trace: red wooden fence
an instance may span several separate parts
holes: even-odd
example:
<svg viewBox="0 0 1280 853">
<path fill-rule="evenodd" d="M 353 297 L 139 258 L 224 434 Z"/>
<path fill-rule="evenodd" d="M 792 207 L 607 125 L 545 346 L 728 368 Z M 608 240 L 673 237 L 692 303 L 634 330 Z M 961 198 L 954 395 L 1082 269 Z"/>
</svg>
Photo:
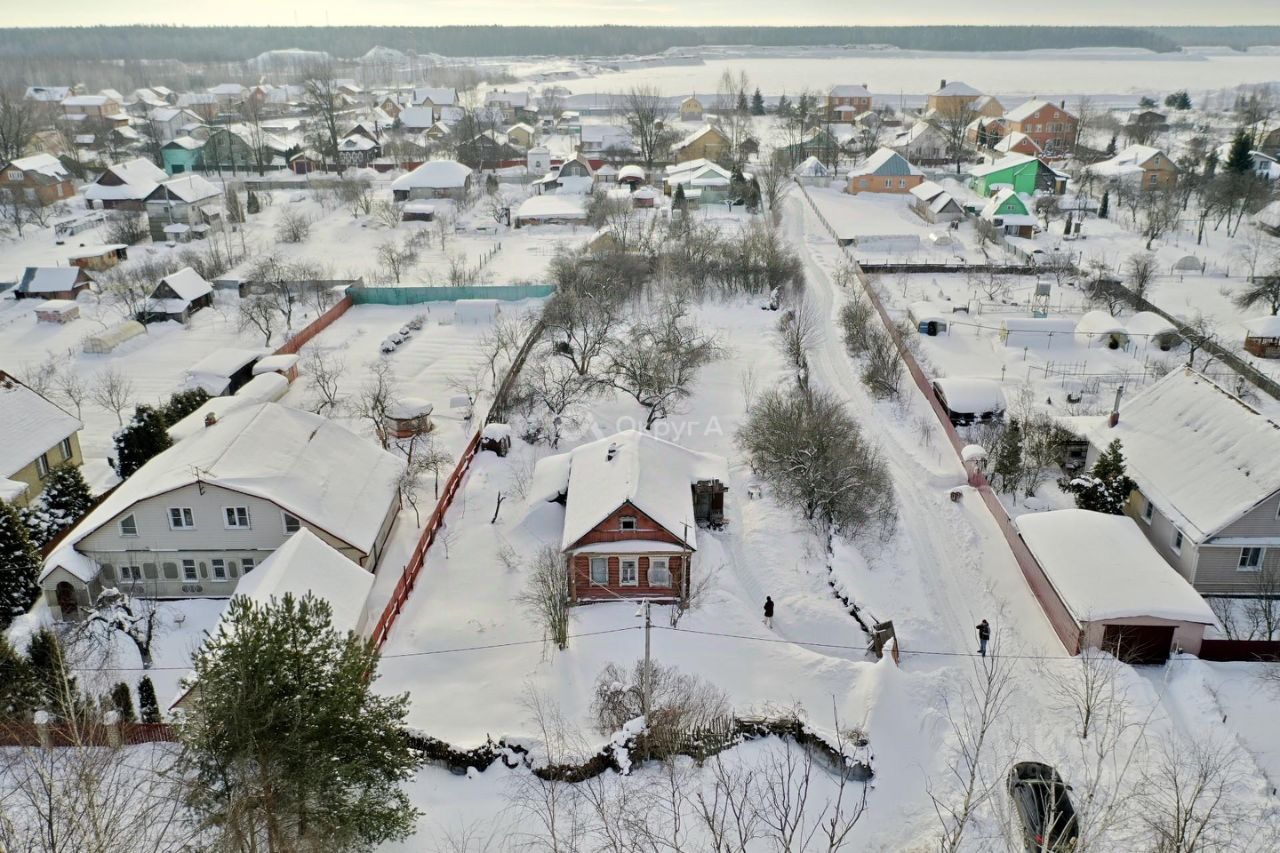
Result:
<svg viewBox="0 0 1280 853">
<path fill-rule="evenodd" d="M 49 746 L 55 747 L 82 746 L 112 746 L 110 727 L 101 723 L 74 726 L 59 722 L 52 722 L 45 727 Z M 118 726 L 121 745 L 134 745 L 158 742 L 173 742 L 178 739 L 175 728 L 171 725 L 163 723 L 120 722 Z M 0 725 L 0 747 L 37 747 L 42 743 L 38 726 L 32 722 L 20 722 L 2 721 Z"/>
<path fill-rule="evenodd" d="M 1251 662 L 1280 660 L 1280 641 L 1260 640 L 1219 640 L 1207 639 L 1202 642 L 1198 657 L 1205 660 L 1216 661 L 1244 661 Z"/>
<path fill-rule="evenodd" d="M 273 353 L 277 355 L 296 354 L 298 350 L 345 313 L 354 304 L 350 296 L 345 296 L 305 327 L 296 333 Z"/>
<path fill-rule="evenodd" d="M 1079 627 L 1038 562 L 1014 527 L 1012 520 L 980 472 L 973 472 L 969 482 L 975 487 L 1004 537 L 1026 581 L 1065 648 L 1074 655 L 1078 650 Z M 915 385 L 926 400 L 956 453 L 960 455 L 965 444 L 951 423 L 949 415 L 937 399 L 927 378 L 887 311 L 855 257 L 845 249 L 863 291 L 875 309 L 883 325 L 893 341 Z M 817 208 L 803 185 L 798 185 L 810 207 L 834 238 L 837 234 Z"/>
</svg>

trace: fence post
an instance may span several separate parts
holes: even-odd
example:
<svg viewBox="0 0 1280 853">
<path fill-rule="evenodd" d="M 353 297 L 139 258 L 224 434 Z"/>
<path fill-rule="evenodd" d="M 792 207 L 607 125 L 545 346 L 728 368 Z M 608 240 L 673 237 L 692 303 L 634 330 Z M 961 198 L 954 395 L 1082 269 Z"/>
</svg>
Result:
<svg viewBox="0 0 1280 853">
<path fill-rule="evenodd" d="M 50 715 L 45 710 L 39 710 L 34 713 L 33 719 L 39 746 L 45 749 L 50 749 L 52 746 L 52 740 L 50 730 Z"/>
<path fill-rule="evenodd" d="M 105 728 L 108 745 L 114 748 L 119 748 L 122 744 L 120 713 L 113 709 L 105 713 L 103 717 L 103 723 Z"/>
</svg>

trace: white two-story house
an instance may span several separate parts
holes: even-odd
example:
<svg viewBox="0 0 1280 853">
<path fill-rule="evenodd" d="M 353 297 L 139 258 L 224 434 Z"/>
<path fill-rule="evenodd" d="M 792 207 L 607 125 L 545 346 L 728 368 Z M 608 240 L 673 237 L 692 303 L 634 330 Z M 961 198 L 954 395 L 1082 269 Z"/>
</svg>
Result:
<svg viewBox="0 0 1280 853">
<path fill-rule="evenodd" d="M 1161 555 L 1202 594 L 1257 596 L 1265 587 L 1264 580 L 1280 579 L 1280 425 L 1220 386 L 1187 368 L 1172 372 L 1121 404 L 1114 425 L 1106 422 L 1090 432 L 1089 466 L 1114 439 L 1120 439 L 1127 472 L 1136 485 L 1125 508 Z"/>
<path fill-rule="evenodd" d="M 106 587 L 146 597 L 224 597 L 232 594 L 240 577 L 258 566 L 293 534 L 305 528 L 351 561 L 371 572 L 376 568 L 400 507 L 397 482 L 405 464 L 400 458 L 323 417 L 268 402 L 234 411 L 157 455 L 126 480 L 74 528 L 46 559 L 39 582 L 53 612 L 72 619 Z"/>
</svg>

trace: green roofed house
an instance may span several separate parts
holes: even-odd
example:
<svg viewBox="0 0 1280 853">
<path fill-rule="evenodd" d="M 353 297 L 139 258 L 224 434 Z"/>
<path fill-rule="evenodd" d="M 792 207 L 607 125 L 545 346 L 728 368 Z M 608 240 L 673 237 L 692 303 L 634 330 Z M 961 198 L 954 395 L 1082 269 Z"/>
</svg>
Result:
<svg viewBox="0 0 1280 853">
<path fill-rule="evenodd" d="M 1032 237 L 1037 221 L 1033 208 L 1026 196 L 1021 195 L 1010 188 L 1006 187 L 999 190 L 988 202 L 980 214 L 980 218 L 993 224 L 1004 233 L 1021 237 Z"/>
<path fill-rule="evenodd" d="M 981 196 L 990 196 L 1002 188 L 1009 187 L 1017 192 L 1029 195 L 1038 191 L 1047 193 L 1060 194 L 1065 191 L 1067 176 L 1055 170 L 1033 155 L 1023 154 L 1010 154 L 991 163 L 973 168 L 970 172 L 970 187 Z"/>
</svg>

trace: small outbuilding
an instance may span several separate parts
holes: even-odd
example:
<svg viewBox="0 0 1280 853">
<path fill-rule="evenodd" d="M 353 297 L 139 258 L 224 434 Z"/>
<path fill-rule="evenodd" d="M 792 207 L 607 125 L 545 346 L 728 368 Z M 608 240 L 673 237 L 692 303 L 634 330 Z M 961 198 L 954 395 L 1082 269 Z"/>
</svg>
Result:
<svg viewBox="0 0 1280 853">
<path fill-rule="evenodd" d="M 301 358 L 296 354 L 279 354 L 263 357 L 254 364 L 252 372 L 255 377 L 267 374 L 277 374 L 284 377 L 289 384 L 295 381 L 298 375 L 298 364 Z"/>
<path fill-rule="evenodd" d="M 419 200 L 405 202 L 401 208 L 401 220 L 407 222 L 411 221 L 420 222 L 433 222 L 435 215 L 435 205 L 429 201 Z"/>
<path fill-rule="evenodd" d="M 92 271 L 101 271 L 112 268 L 122 261 L 127 260 L 127 246 L 123 244 L 111 244 L 106 245 L 80 248 L 68 256 L 69 265 Z"/>
<path fill-rule="evenodd" d="M 419 397 L 407 396 L 387 406 L 385 424 L 388 435 L 393 438 L 404 440 L 429 433 L 435 428 L 430 416 L 434 408 L 432 403 Z"/>
<path fill-rule="evenodd" d="M 622 167 L 618 170 L 617 179 L 617 183 L 630 186 L 633 190 L 643 185 L 647 182 L 647 176 L 644 169 L 640 165 L 629 164 Z"/>
<path fill-rule="evenodd" d="M 37 322 L 42 322 L 60 324 L 66 324 L 80 317 L 78 302 L 71 300 L 48 300 L 36 306 L 36 314 Z"/>
<path fill-rule="evenodd" d="M 1125 325 L 1129 338 L 1137 344 L 1145 343 L 1149 347 L 1157 348 L 1162 351 L 1168 351 L 1177 347 L 1182 343 L 1182 338 L 1175 325 L 1164 317 L 1154 312 L 1144 311 L 1133 315 Z"/>
<path fill-rule="evenodd" d="M 142 323 L 135 320 L 128 320 L 110 327 L 103 331 L 85 338 L 82 345 L 83 352 L 90 354 L 105 354 L 111 352 L 122 343 L 145 333 L 145 328 Z"/>
<path fill-rule="evenodd" d="M 539 225 L 561 224 L 576 225 L 585 223 L 587 215 L 582 195 L 553 193 L 533 196 L 527 199 L 516 209 L 513 225 L 517 228 Z"/>
<path fill-rule="evenodd" d="M 1083 315 L 1076 325 L 1076 334 L 1081 344 L 1088 347 L 1100 346 L 1108 349 L 1117 350 L 1125 349 L 1128 345 L 1129 339 L 1125 324 L 1105 311 L 1093 310 Z"/>
<path fill-rule="evenodd" d="M 233 394 L 252 379 L 254 366 L 265 354 L 263 350 L 242 348 L 220 348 L 214 350 L 199 360 L 187 370 L 189 386 L 202 388 L 213 396 Z"/>
<path fill-rule="evenodd" d="M 186 323 L 194 313 L 212 304 L 213 286 L 190 267 L 185 267 L 161 279 L 153 291 L 140 318 L 145 322 L 172 321 Z"/>
<path fill-rule="evenodd" d="M 935 336 L 948 333 L 952 312 L 949 308 L 943 307 L 927 301 L 920 301 L 911 304 L 908 309 L 909 318 L 919 333 L 929 336 Z"/>
<path fill-rule="evenodd" d="M 1198 655 L 1206 626 L 1218 623 L 1211 609 L 1190 583 L 1164 561 L 1132 518 L 1077 509 L 1022 514 L 1016 521 L 1017 529 L 1080 630 L 1080 648 L 1100 648 L 1131 664 L 1161 664 L 1176 650 Z"/>
<path fill-rule="evenodd" d="M 27 267 L 14 292 L 15 299 L 38 298 L 44 300 L 74 300 L 82 292 L 91 288 L 92 279 L 84 268 L 73 266 L 66 267 Z"/>
<path fill-rule="evenodd" d="M 1280 358 L 1280 316 L 1267 316 L 1252 319 L 1245 322 L 1246 335 L 1244 343 L 1245 350 L 1258 357 L 1271 359 Z"/>
<path fill-rule="evenodd" d="M 460 200 L 465 197 L 471 184 L 472 168 L 453 160 L 436 160 L 423 163 L 412 171 L 394 180 L 391 185 L 393 196 L 396 201 L 404 201 L 416 199 L 445 198 Z"/>
<path fill-rule="evenodd" d="M 935 396 L 946 410 L 953 425 L 960 426 L 997 421 L 1003 418 L 1007 405 L 999 382 L 993 380 L 969 377 L 946 377 L 933 380 L 932 385 Z"/>
</svg>

